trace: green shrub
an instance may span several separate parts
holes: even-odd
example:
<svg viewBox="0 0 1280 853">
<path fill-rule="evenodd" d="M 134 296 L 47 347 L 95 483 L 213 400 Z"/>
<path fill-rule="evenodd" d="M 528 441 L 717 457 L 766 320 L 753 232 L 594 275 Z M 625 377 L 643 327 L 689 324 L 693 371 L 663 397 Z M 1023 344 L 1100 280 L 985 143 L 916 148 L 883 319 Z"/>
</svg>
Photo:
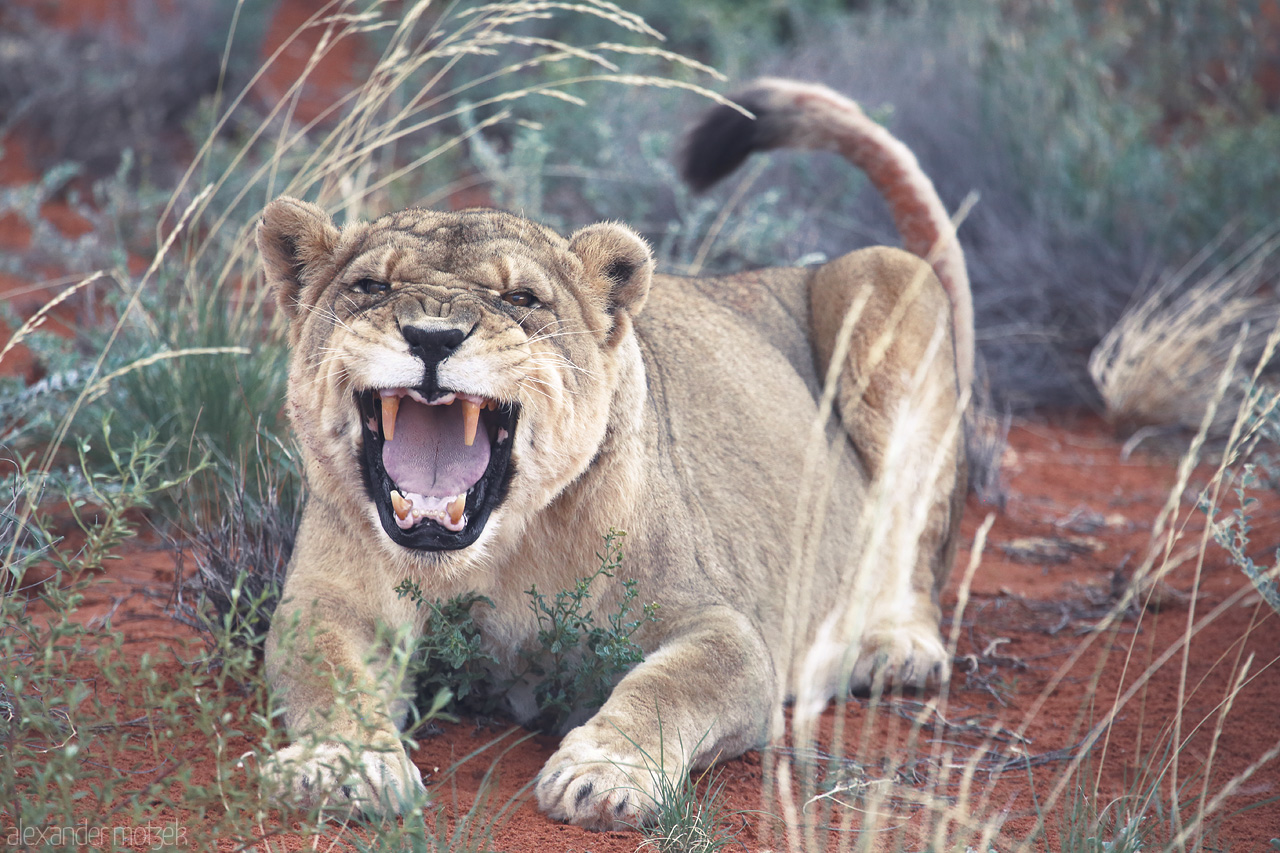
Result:
<svg viewBox="0 0 1280 853">
<path fill-rule="evenodd" d="M 1159 4 L 1128 0 L 1118 3 L 1050 3 L 1020 9 L 1011 4 L 991 21 L 983 64 L 984 99 L 998 134 L 1008 141 L 1031 204 L 1065 226 L 1099 231 L 1120 246 L 1132 242 L 1154 248 L 1170 263 L 1179 263 L 1208 244 L 1229 223 L 1242 223 L 1250 234 L 1272 226 L 1277 212 L 1265 178 L 1276 173 L 1277 118 L 1263 110 L 1255 76 L 1261 66 L 1267 27 L 1257 1 L 1228 7 L 1214 0 L 1182 0 Z M 981 15 L 980 4 L 968 3 L 961 15 Z"/>
<path fill-rule="evenodd" d="M 496 704 L 491 695 L 493 686 L 489 666 L 498 663 L 497 659 L 483 648 L 479 627 L 475 624 L 471 611 L 474 606 L 481 603 L 491 606 L 491 601 L 484 596 L 465 594 L 440 603 L 426 599 L 413 581 L 405 580 L 395 588 L 395 592 L 431 609 L 422 634 L 417 643 L 413 668 L 417 695 L 421 698 L 445 695 L 449 697 L 445 710 L 467 710 L 486 715 L 495 709 Z"/>
<path fill-rule="evenodd" d="M 1228 516 L 1220 520 L 1214 529 L 1214 539 L 1229 555 L 1232 561 L 1249 579 L 1269 606 L 1280 615 L 1280 547 L 1275 550 L 1273 563 L 1269 566 L 1260 565 L 1248 554 L 1253 517 L 1250 513 L 1256 510 L 1260 502 L 1249 493 L 1259 484 L 1256 464 L 1247 463 L 1242 466 L 1239 477 L 1239 483 L 1234 490 L 1239 504 Z"/>
<path fill-rule="evenodd" d="M 558 591 L 550 601 L 534 585 L 526 591 L 539 625 L 536 641 L 519 652 L 520 666 L 515 675 L 501 684 L 494 681 L 491 668 L 499 662 L 485 647 L 471 611 L 476 606 L 493 606 L 487 597 L 467 593 L 444 602 L 428 601 L 415 583 L 403 580 L 394 591 L 431 610 L 416 650 L 414 667 L 420 699 L 447 693 L 451 701 L 444 709 L 489 714 L 497 710 L 503 693 L 526 680 L 534 680 L 534 698 L 540 713 L 532 725 L 554 732 L 604 703 L 618 678 L 643 659 L 643 650 L 631 638 L 642 625 L 658 620 L 658 605 L 649 603 L 636 610 L 637 582 L 625 579 L 617 612 L 608 614 L 601 625 L 590 606 L 592 584 L 599 578 L 613 578 L 621 568 L 623 531 L 610 530 L 605 536 L 598 570 L 578 580 L 572 589 Z"/>
<path fill-rule="evenodd" d="M 643 650 L 630 639 L 643 624 L 658 620 L 658 605 L 645 603 L 635 613 L 634 602 L 638 594 L 635 579 L 622 581 L 623 592 L 617 612 L 607 616 L 607 624 L 598 624 L 592 611 L 587 607 L 593 582 L 602 577 L 613 579 L 621 567 L 623 531 L 610 530 L 604 537 L 604 551 L 597 554 L 601 566 L 594 573 L 578 580 L 573 589 L 557 591 L 551 602 L 533 586 L 527 591 L 539 625 L 536 644 L 521 651 L 525 669 L 515 680 L 531 675 L 538 678 L 533 695 L 541 712 L 538 721 L 540 726 L 557 731 L 577 712 L 602 706 L 618 678 L 643 659 Z"/>
</svg>

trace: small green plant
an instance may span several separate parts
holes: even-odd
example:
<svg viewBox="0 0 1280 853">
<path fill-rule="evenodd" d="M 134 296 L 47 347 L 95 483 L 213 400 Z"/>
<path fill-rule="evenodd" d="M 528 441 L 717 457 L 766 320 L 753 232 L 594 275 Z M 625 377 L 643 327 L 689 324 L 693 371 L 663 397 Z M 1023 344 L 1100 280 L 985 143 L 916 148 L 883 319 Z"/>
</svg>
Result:
<svg viewBox="0 0 1280 853">
<path fill-rule="evenodd" d="M 659 853 L 714 853 L 732 844 L 743 846 L 737 837 L 746 824 L 746 813 L 738 810 L 726 811 L 724 783 L 719 771 L 712 765 L 694 777 L 687 765 L 674 766 L 669 763 L 674 757 L 697 754 L 707 734 L 686 750 L 682 742 L 675 744 L 678 748 L 669 750 L 659 712 L 657 754 L 652 754 L 620 729 L 620 734 L 631 743 L 639 756 L 639 763 L 616 765 L 631 782 L 631 788 L 644 799 L 641 808 L 642 822 L 634 827 L 645 836 L 637 850 L 655 850 Z M 646 776 L 651 786 L 640 786 L 640 779 Z M 741 826 L 735 829 L 731 825 L 736 817 Z"/>
<path fill-rule="evenodd" d="M 735 813 L 726 811 L 723 780 L 714 768 L 708 768 L 695 778 L 691 773 L 681 773 L 674 779 L 656 769 L 651 770 L 659 784 L 657 798 L 650 820 L 640 828 L 645 838 L 637 850 L 655 850 L 659 853 L 714 853 L 734 844 L 741 845 L 737 831 L 731 828 L 730 819 Z"/>
<path fill-rule="evenodd" d="M 1124 800 L 1117 800 L 1099 811 L 1095 802 L 1082 791 L 1077 791 L 1074 801 L 1064 807 L 1059 836 L 1070 844 L 1061 849 L 1079 853 L 1139 853 L 1147 847 L 1152 835 L 1153 821 L 1145 811 L 1123 813 Z"/>
<path fill-rule="evenodd" d="M 603 704 L 617 679 L 643 659 L 643 649 L 630 639 L 643 624 L 658 620 L 658 604 L 643 604 L 637 614 L 633 605 L 638 593 L 635 579 L 625 580 L 617 612 L 608 616 L 606 625 L 597 624 L 592 610 L 587 607 L 593 582 L 602 577 L 613 578 L 622 566 L 624 532 L 611 529 L 605 536 L 603 553 L 596 553 L 601 566 L 594 574 L 578 580 L 573 589 L 558 591 L 551 602 L 532 585 L 527 591 L 539 625 L 536 645 L 520 652 L 526 669 L 517 680 L 529 674 L 540 679 L 533 694 L 541 711 L 539 723 L 553 730 L 561 728 L 574 712 L 584 708 L 596 708 Z"/>
<path fill-rule="evenodd" d="M 154 430 L 131 434 L 125 447 L 113 441 L 112 417 L 109 413 L 102 418 L 97 439 L 77 438 L 76 451 L 78 462 L 62 471 L 33 471 L 31 456 L 8 460 L 15 466 L 10 487 L 14 495 L 0 515 L 0 552 L 14 582 L 21 581 L 21 570 L 40 558 L 50 562 L 54 570 L 73 578 L 101 568 L 105 560 L 113 559 L 111 551 L 134 533 L 134 523 L 126 516 L 130 511 L 151 509 L 156 498 L 185 483 L 209 466 L 207 458 L 198 459 L 185 471 L 173 476 L 164 476 L 171 445 L 159 443 Z M 54 533 L 54 523 L 40 513 L 42 500 L 48 491 L 56 491 L 66 504 L 73 523 L 83 536 L 83 545 L 72 553 L 56 546 L 62 538 Z M 95 446 L 109 465 L 93 467 L 88 460 Z"/>
<path fill-rule="evenodd" d="M 1251 378 L 1242 381 L 1238 392 L 1241 402 L 1236 408 L 1233 436 L 1238 435 L 1235 451 L 1239 461 L 1233 472 L 1237 508 L 1219 519 L 1215 517 L 1224 507 L 1215 505 L 1206 493 L 1200 499 L 1199 508 L 1209 518 L 1214 539 L 1227 553 L 1232 561 L 1248 578 L 1264 601 L 1280 614 L 1280 548 L 1274 552 L 1274 560 L 1269 567 L 1258 564 L 1249 554 L 1253 517 L 1261 502 L 1252 494 L 1262 488 L 1276 489 L 1280 479 L 1274 450 L 1280 441 L 1280 391 L 1261 380 L 1263 369 L 1272 362 L 1275 350 L 1280 341 L 1280 325 L 1268 337 Z"/>
<path fill-rule="evenodd" d="M 605 624 L 598 624 L 590 604 L 592 584 L 600 577 L 613 578 L 621 568 L 623 532 L 611 529 L 604 537 L 604 550 L 596 555 L 601 568 L 577 581 L 572 589 L 558 591 L 550 601 L 533 586 L 527 591 L 539 625 L 536 643 L 520 651 L 521 667 L 515 676 L 502 684 L 493 683 L 491 667 L 499 661 L 485 649 L 471 610 L 477 605 L 493 606 L 489 598 L 469 592 L 440 603 L 426 599 L 417 584 L 405 579 L 394 590 L 432 611 L 417 646 L 414 670 L 419 697 L 436 696 L 447 689 L 453 698 L 444 710 L 487 714 L 497 710 L 497 699 L 519 682 L 535 679 L 534 696 L 540 712 L 535 725 L 548 730 L 561 730 L 574 714 L 603 705 L 618 678 L 643 659 L 643 650 L 631 638 L 642 625 L 658 620 L 658 605 L 651 603 L 635 608 L 638 592 L 635 580 L 624 580 L 617 611 L 607 616 Z"/>
<path fill-rule="evenodd" d="M 451 700 L 443 707 L 449 711 L 465 710 L 480 713 L 488 713 L 493 709 L 488 686 L 491 682 L 489 666 L 498 664 L 497 658 L 483 648 L 481 635 L 472 615 L 472 608 L 478 604 L 493 605 L 487 597 L 471 593 L 456 596 L 442 603 L 425 599 L 418 585 L 407 579 L 394 588 L 398 594 L 430 609 L 431 613 L 417 645 L 411 670 L 415 680 L 416 692 L 419 697 L 437 696 L 447 690 Z"/>
<path fill-rule="evenodd" d="M 1270 567 L 1260 566 L 1247 552 L 1250 541 L 1252 517 L 1251 513 L 1258 505 L 1258 501 L 1248 493 L 1258 482 L 1255 463 L 1247 463 L 1243 466 L 1235 492 L 1240 506 L 1214 527 L 1214 539 L 1226 550 L 1234 564 L 1248 577 L 1264 600 L 1271 608 L 1280 614 L 1280 548 L 1275 553 L 1275 560 Z"/>
<path fill-rule="evenodd" d="M 86 470 L 87 441 L 77 442 L 79 466 L 54 474 L 18 463 L 18 486 L 0 529 L 8 575 L 0 593 L 0 838 L 20 850 L 53 840 L 56 848 L 82 846 L 123 849 L 139 827 L 153 841 L 177 825 L 155 821 L 160 811 L 179 800 L 191 808 L 209 807 L 220 799 L 218 789 L 232 770 L 221 764 L 212 787 L 194 783 L 189 768 L 162 758 L 157 738 L 166 737 L 166 750 L 183 749 L 194 736 L 220 749 L 241 735 L 242 718 L 230 711 L 234 694 L 218 690 L 225 674 L 252 666 L 252 655 L 227 656 L 220 674 L 183 667 L 165 674 L 151 654 L 130 658 L 124 651 L 124 637 L 109 617 L 91 621 L 77 612 L 97 574 L 136 533 L 137 514 L 204 466 L 203 459 L 177 479 L 162 474 L 168 447 L 151 434 L 133 436 L 119 444 L 108 418 L 100 426 L 101 455 L 110 461 L 111 470 Z M 38 509 L 37 499 L 51 493 L 60 494 L 72 517 L 60 526 Z M 42 583 L 23 586 L 22 570 L 39 561 L 49 569 Z M 156 770 L 137 775 L 127 767 L 150 766 Z M 71 524 L 80 531 L 76 537 L 62 535 Z M 198 832 L 183 830 L 183 839 L 194 838 Z M 224 825 L 213 833 L 233 835 Z"/>
</svg>

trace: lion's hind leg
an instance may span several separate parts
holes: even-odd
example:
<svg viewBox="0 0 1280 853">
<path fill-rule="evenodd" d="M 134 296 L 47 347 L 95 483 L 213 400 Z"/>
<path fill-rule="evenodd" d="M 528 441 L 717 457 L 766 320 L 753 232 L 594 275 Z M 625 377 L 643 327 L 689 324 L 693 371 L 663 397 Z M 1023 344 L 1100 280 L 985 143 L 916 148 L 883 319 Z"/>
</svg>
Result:
<svg viewBox="0 0 1280 853">
<path fill-rule="evenodd" d="M 953 560 L 966 483 L 961 422 L 964 403 L 958 389 L 950 303 L 927 263 L 901 250 L 879 247 L 848 254 L 816 270 L 810 284 L 811 318 L 819 376 L 825 376 L 833 360 L 838 359 L 835 408 L 867 475 L 869 490 L 857 527 L 862 540 L 858 565 L 846 567 L 844 589 L 848 598 L 847 636 L 857 646 L 851 689 L 864 692 L 880 674 L 890 683 L 916 686 L 947 677 L 948 657 L 940 636 L 938 595 Z"/>
</svg>

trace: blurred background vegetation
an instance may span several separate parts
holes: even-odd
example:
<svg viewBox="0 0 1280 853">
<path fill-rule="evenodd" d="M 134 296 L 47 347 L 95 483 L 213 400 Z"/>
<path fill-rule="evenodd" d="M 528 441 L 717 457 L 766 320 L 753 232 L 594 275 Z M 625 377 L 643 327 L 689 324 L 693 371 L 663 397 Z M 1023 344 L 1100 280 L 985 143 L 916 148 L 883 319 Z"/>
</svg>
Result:
<svg viewBox="0 0 1280 853">
<path fill-rule="evenodd" d="M 250 231 L 266 201 L 284 191 L 319 201 L 341 221 L 402 207 L 496 204 L 566 230 L 602 218 L 628 221 L 650 238 L 664 270 L 676 273 L 817 262 L 865 244 L 897 241 L 888 213 L 862 177 L 836 158 L 773 154 L 706 196 L 693 196 L 677 181 L 671 161 L 683 128 L 709 103 L 692 85 L 724 91 L 766 72 L 823 81 L 857 99 L 915 150 L 951 210 L 972 192 L 980 199 L 961 227 L 975 293 L 980 355 L 997 411 L 1112 403 L 1088 369 L 1090 354 L 1136 299 L 1154 293 L 1168 305 L 1205 270 L 1256 242 L 1242 290 L 1266 311 L 1280 204 L 1280 3 L 1275 0 L 709 0 L 696 4 L 638 0 L 625 6 L 492 4 L 207 2 L 23 0 L 0 8 L 0 130 L 6 162 L 21 161 L 27 177 L 0 185 L 0 216 L 21 216 L 30 234 L 0 261 L 10 293 L 99 269 L 104 274 L 65 301 L 59 335 L 42 326 L 22 335 L 33 365 L 0 378 L 0 444 L 23 454 L 70 434 L 92 434 L 109 411 L 119 432 L 155 430 L 180 468 L 208 454 L 215 462 L 183 497 L 286 493 L 292 457 L 282 416 L 284 355 L 270 300 L 262 291 Z M 29 303 L 13 298 L 0 307 L 11 330 L 30 318 Z M 49 221 L 51 206 L 84 225 L 70 230 Z M 715 67 L 723 81 L 663 50 Z M 632 74 L 678 82 L 639 86 Z"/>
</svg>

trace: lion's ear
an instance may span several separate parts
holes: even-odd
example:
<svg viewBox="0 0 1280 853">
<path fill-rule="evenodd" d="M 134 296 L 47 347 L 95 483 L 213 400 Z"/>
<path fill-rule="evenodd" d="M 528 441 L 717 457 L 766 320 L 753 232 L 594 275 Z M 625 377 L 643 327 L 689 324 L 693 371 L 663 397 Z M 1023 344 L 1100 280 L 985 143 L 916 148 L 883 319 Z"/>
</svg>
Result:
<svg viewBox="0 0 1280 853">
<path fill-rule="evenodd" d="M 572 235 L 569 248 L 582 262 L 587 283 L 596 287 L 604 298 L 606 309 L 611 316 L 623 310 L 634 316 L 640 312 L 648 295 L 654 266 L 652 255 L 646 242 L 629 227 L 616 223 L 600 223 L 583 228 Z"/>
<path fill-rule="evenodd" d="M 325 283 L 333 274 L 333 256 L 341 235 L 328 215 L 316 205 L 283 195 L 272 202 L 264 209 L 256 234 L 256 241 L 262 258 L 268 285 L 274 290 L 278 303 L 290 319 L 296 316 L 303 288 L 309 285 Z"/>
</svg>

